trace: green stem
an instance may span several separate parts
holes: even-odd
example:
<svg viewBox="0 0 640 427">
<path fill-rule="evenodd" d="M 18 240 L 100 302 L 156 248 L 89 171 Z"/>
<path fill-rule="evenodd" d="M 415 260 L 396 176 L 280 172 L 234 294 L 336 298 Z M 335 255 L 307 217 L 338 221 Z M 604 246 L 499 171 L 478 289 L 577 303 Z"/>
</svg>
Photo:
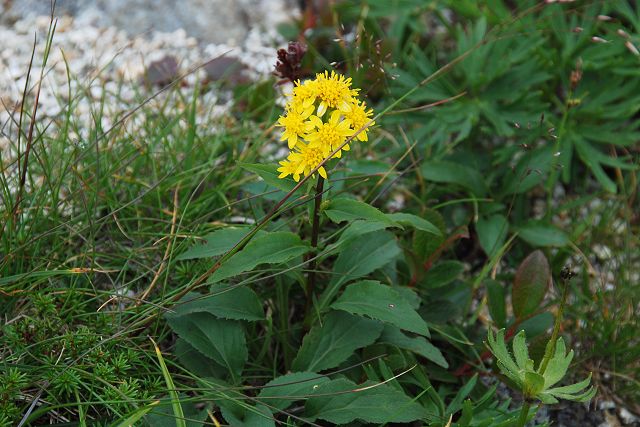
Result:
<svg viewBox="0 0 640 427">
<path fill-rule="evenodd" d="M 517 421 L 516 426 L 517 427 L 524 427 L 526 424 L 530 408 L 530 403 L 526 401 L 521 409 L 520 415 Z"/>
<path fill-rule="evenodd" d="M 322 200 L 322 196 L 324 183 L 324 179 L 319 175 L 316 190 L 313 218 L 311 240 L 311 246 L 315 249 L 318 243 L 320 219 L 320 208 Z M 305 318 L 307 318 L 312 303 L 315 285 L 317 262 L 313 253 L 309 264 L 308 277 L 306 289 L 306 295 Z"/>
<path fill-rule="evenodd" d="M 555 319 L 553 331 L 550 339 L 546 346 L 545 353 L 538 372 L 541 376 L 544 374 L 551 359 L 555 351 L 556 342 L 558 337 L 564 309 L 568 293 L 569 281 L 571 274 L 569 273 L 563 280 L 563 287 L 561 300 L 558 312 Z"/>
</svg>

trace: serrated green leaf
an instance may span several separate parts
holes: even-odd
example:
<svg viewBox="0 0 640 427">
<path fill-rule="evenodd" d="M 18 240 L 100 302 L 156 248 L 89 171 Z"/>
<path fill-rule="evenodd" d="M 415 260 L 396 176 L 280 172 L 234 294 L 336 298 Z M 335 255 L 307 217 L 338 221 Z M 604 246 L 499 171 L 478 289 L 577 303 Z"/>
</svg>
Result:
<svg viewBox="0 0 640 427">
<path fill-rule="evenodd" d="M 522 329 L 513 339 L 512 347 L 515 359 L 517 365 L 520 370 L 526 370 L 528 366 L 529 358 L 528 350 L 526 340 L 525 333 Z"/>
<path fill-rule="evenodd" d="M 237 244 L 244 237 L 251 231 L 248 227 L 239 228 L 232 227 L 221 229 L 209 234 L 204 237 L 204 242 L 198 242 L 175 259 L 179 260 L 183 260 L 209 258 L 223 254 L 227 252 Z M 257 232 L 256 237 L 264 234 L 263 230 Z"/>
<path fill-rule="evenodd" d="M 305 414 L 310 420 L 321 419 L 338 425 L 350 423 L 356 420 L 360 420 L 367 423 L 383 424 L 390 423 L 405 423 L 424 418 L 427 414 L 424 408 L 400 391 L 386 384 L 379 385 L 371 388 L 365 388 L 376 385 L 372 382 L 367 382 L 359 386 L 345 378 L 341 378 L 319 385 L 315 391 L 318 396 L 310 398 L 305 405 Z"/>
<path fill-rule="evenodd" d="M 213 360 L 221 366 L 225 367 L 234 380 L 239 379 L 248 355 L 244 332 L 241 324 L 237 321 L 219 319 L 208 313 L 192 313 L 188 315 L 176 317 L 168 317 L 167 320 L 172 330 L 197 350 L 205 356 Z"/>
<path fill-rule="evenodd" d="M 449 366 L 447 362 L 439 349 L 432 344 L 425 338 L 421 336 L 411 337 L 407 336 L 398 328 L 394 326 L 386 325 L 378 341 L 382 343 L 393 345 L 405 350 L 411 351 L 421 356 L 446 369 Z"/>
<path fill-rule="evenodd" d="M 325 376 L 320 376 L 316 373 L 310 372 L 296 372 L 283 375 L 267 383 L 261 390 L 257 398 L 266 405 L 270 407 L 272 412 L 285 409 L 298 400 L 302 400 L 313 394 L 315 387 L 320 384 L 327 382 L 329 378 Z"/>
<path fill-rule="evenodd" d="M 519 375 L 519 371 L 518 367 L 512 358 L 506 346 L 504 338 L 505 330 L 500 328 L 495 336 L 491 330 L 488 331 L 488 338 L 487 343 L 492 353 L 496 358 L 500 366 L 504 368 L 502 372 L 515 382 L 521 382 Z"/>
<path fill-rule="evenodd" d="M 343 249 L 333 266 L 333 277 L 329 285 L 321 295 L 319 301 L 319 309 L 322 310 L 328 306 L 339 290 L 342 284 L 364 276 L 386 265 L 399 255 L 401 251 L 397 243 L 394 235 L 386 231 L 375 233 L 368 233 L 354 240 Z"/>
<path fill-rule="evenodd" d="M 361 281 L 348 286 L 343 293 L 331 307 L 337 310 L 342 310 L 354 314 L 365 316 L 391 324 L 408 331 L 429 337 L 428 325 L 400 294 L 391 287 L 376 281 Z"/>
<path fill-rule="evenodd" d="M 545 256 L 540 250 L 536 250 L 524 259 L 516 271 L 512 293 L 512 300 L 513 310 L 516 318 L 523 318 L 535 312 L 540 305 L 551 283 L 551 271 L 547 260 Z"/>
<path fill-rule="evenodd" d="M 376 221 L 391 226 L 398 225 L 386 215 L 376 208 L 364 202 L 347 198 L 337 198 L 329 201 L 328 205 L 323 211 L 333 222 L 338 223 L 345 221 L 363 220 Z"/>
<path fill-rule="evenodd" d="M 565 354 L 566 350 L 563 338 L 558 338 L 556 343 L 554 356 L 550 360 L 544 373 L 545 381 L 545 388 L 549 388 L 561 380 L 566 373 L 570 364 L 574 354 L 573 350 L 569 351 L 569 353 Z"/>
<path fill-rule="evenodd" d="M 208 295 L 203 295 L 195 293 L 190 293 L 181 299 L 179 303 L 172 307 L 175 313 L 168 313 L 166 317 L 179 316 L 197 312 L 207 312 L 219 318 L 235 320 L 241 320 L 256 321 L 264 319 L 264 310 L 257 294 L 247 286 L 227 285 L 218 284 L 211 287 Z"/>
<path fill-rule="evenodd" d="M 582 391 L 589 386 L 591 379 L 591 373 L 587 378 L 577 383 L 559 387 L 557 387 L 546 390 L 547 393 L 558 396 L 560 394 L 574 394 Z"/>
<path fill-rule="evenodd" d="M 292 364 L 293 371 L 301 371 L 318 372 L 335 367 L 349 358 L 355 350 L 370 345 L 379 337 L 383 327 L 382 323 L 372 320 L 352 315 L 342 311 L 333 311 L 326 316 L 323 324 L 314 326 L 304 338 L 302 344 Z"/>
<path fill-rule="evenodd" d="M 211 359 L 205 356 L 197 350 L 181 337 L 177 338 L 172 354 L 177 358 L 181 365 L 191 372 L 201 377 L 218 378 L 223 378 L 226 374 L 226 369 Z"/>
<path fill-rule="evenodd" d="M 309 246 L 307 242 L 302 241 L 298 235 L 288 232 L 273 232 L 254 238 L 240 251 L 231 257 L 216 270 L 209 280 L 211 282 L 217 282 L 225 279 L 253 269 L 260 264 L 274 264 L 287 262 L 305 253 L 309 250 Z"/>
<path fill-rule="evenodd" d="M 390 214 L 387 214 L 387 217 L 394 222 L 404 226 L 409 226 L 419 230 L 433 234 L 438 236 L 442 234 L 437 227 L 427 220 L 416 215 L 405 213 L 394 213 Z"/>
</svg>

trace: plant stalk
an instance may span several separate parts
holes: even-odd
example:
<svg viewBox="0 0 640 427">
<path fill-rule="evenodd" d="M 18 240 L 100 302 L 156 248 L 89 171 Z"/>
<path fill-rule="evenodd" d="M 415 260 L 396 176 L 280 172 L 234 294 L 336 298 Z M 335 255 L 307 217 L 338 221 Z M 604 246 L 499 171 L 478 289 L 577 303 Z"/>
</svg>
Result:
<svg viewBox="0 0 640 427">
<path fill-rule="evenodd" d="M 526 401 L 523 406 L 521 410 L 520 415 L 517 421 L 516 426 L 517 427 L 524 427 L 526 424 L 530 408 L 530 403 Z"/>
<path fill-rule="evenodd" d="M 544 374 L 551 359 L 555 351 L 556 342 L 559 334 L 559 331 L 563 316 L 563 313 L 568 293 L 569 281 L 571 275 L 569 272 L 566 277 L 563 277 L 563 287 L 560 305 L 554 322 L 554 326 L 551 337 L 546 347 L 544 356 L 542 360 L 538 373 L 542 375 Z"/>
<path fill-rule="evenodd" d="M 316 187 L 316 191 L 312 223 L 311 246 L 315 249 L 318 243 L 320 219 L 320 209 L 322 198 L 324 182 L 324 178 L 318 175 L 318 181 Z M 316 271 L 317 265 L 317 261 L 312 254 L 310 261 L 306 289 L 306 295 L 305 318 L 307 317 L 312 303 L 315 286 Z"/>
</svg>

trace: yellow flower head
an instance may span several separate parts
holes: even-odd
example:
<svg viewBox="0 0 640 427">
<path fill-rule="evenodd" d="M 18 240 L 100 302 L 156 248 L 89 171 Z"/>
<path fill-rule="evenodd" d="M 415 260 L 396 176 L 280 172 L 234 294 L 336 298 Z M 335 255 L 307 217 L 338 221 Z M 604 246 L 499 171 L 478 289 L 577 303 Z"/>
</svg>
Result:
<svg viewBox="0 0 640 427">
<path fill-rule="evenodd" d="M 375 121 L 368 124 L 374 111 L 370 109 L 367 112 L 365 102 L 363 101 L 354 100 L 354 101 L 346 105 L 341 111 L 347 121 L 351 124 L 351 128 L 354 133 L 358 131 L 366 125 L 368 125 L 355 137 L 360 141 L 368 141 L 368 137 L 367 133 L 369 126 L 375 125 Z"/>
<path fill-rule="evenodd" d="M 286 160 L 279 162 L 282 166 L 276 170 L 280 173 L 279 178 L 284 178 L 289 175 L 292 175 L 295 181 L 298 182 L 302 173 L 305 176 L 309 175 L 313 169 L 325 159 L 330 153 L 323 147 L 301 143 L 296 146 L 296 150 L 291 152 Z M 321 176 L 326 179 L 327 175 L 326 171 L 324 167 L 320 167 L 318 171 Z"/>
<path fill-rule="evenodd" d="M 289 149 L 295 148 L 299 138 L 304 137 L 305 134 L 313 130 L 314 126 L 307 120 L 311 115 L 314 109 L 313 104 L 305 108 L 303 104 L 290 107 L 284 116 L 280 116 L 277 126 L 283 127 L 284 130 L 280 139 L 282 141 L 287 140 Z"/>
<path fill-rule="evenodd" d="M 315 130 L 306 135 L 305 139 L 313 146 L 328 147 L 329 151 L 333 151 L 342 145 L 348 137 L 352 135 L 353 131 L 350 127 L 350 122 L 342 119 L 341 111 L 336 110 L 331 113 L 329 120 L 325 123 L 317 116 L 311 114 L 310 120 Z M 341 148 L 346 151 L 351 150 L 348 144 Z M 336 157 L 341 158 L 341 151 L 337 151 Z"/>
<path fill-rule="evenodd" d="M 301 175 L 307 176 L 335 150 L 334 157 L 341 158 L 342 150 L 350 151 L 349 144 L 343 145 L 347 139 L 351 137 L 364 126 L 369 124 L 373 111 L 366 109 L 366 104 L 357 98 L 359 90 L 351 88 L 351 80 L 333 71 L 330 73 L 326 71 L 316 75 L 315 79 L 302 82 L 298 81 L 289 96 L 284 115 L 279 118 L 277 125 L 283 129 L 280 141 L 286 140 L 291 151 L 286 160 L 280 161 L 279 178 L 284 178 L 290 175 L 298 182 Z M 366 128 L 355 137 L 360 141 L 368 141 Z M 323 178 L 327 178 L 325 167 L 321 167 L 317 170 Z"/>
<path fill-rule="evenodd" d="M 351 83 L 351 78 L 347 78 L 332 71 L 330 75 L 326 70 L 323 74 L 316 74 L 316 86 L 317 95 L 321 101 L 318 107 L 318 116 L 322 117 L 328 108 L 335 109 L 345 105 L 350 101 L 352 97 L 357 96 L 358 89 L 350 89 Z"/>
</svg>

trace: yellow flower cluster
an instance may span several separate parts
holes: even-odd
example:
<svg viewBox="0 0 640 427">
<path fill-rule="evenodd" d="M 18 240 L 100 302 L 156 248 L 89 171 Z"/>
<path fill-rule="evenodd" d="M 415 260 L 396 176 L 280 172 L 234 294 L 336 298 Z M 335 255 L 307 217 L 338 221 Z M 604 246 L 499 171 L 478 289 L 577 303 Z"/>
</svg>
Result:
<svg viewBox="0 0 640 427">
<path fill-rule="evenodd" d="M 279 118 L 277 126 L 284 128 L 280 141 L 287 141 L 290 152 L 286 160 L 280 161 L 279 179 L 292 175 L 295 181 L 299 181 L 301 175 L 308 175 L 326 158 L 356 132 L 369 123 L 373 114 L 371 109 L 367 110 L 365 103 L 357 98 L 359 89 L 351 89 L 351 79 L 331 71 L 331 75 L 327 71 L 316 75 L 316 79 L 304 81 L 304 83 L 296 82 L 285 109 L 285 114 Z M 367 141 L 368 126 L 354 138 L 360 141 Z M 342 150 L 350 151 L 349 143 L 333 156 L 340 159 Z M 327 178 L 326 170 L 322 166 L 317 170 L 323 178 Z"/>
</svg>

